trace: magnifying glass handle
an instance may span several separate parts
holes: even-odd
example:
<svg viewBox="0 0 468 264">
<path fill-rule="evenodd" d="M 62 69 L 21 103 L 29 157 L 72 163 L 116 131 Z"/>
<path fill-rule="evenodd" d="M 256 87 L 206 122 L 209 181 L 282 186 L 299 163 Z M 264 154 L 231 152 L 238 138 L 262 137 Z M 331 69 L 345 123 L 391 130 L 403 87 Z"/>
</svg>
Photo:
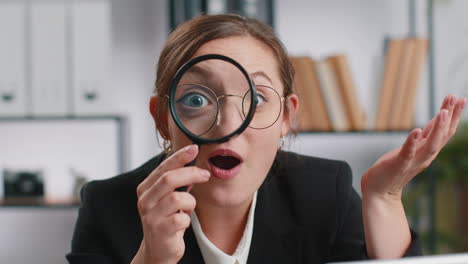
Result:
<svg viewBox="0 0 468 264">
<path fill-rule="evenodd" d="M 182 192 L 186 192 L 188 187 L 189 186 L 181 186 L 183 187 L 176 188 L 176 191 Z M 195 165 L 197 158 L 197 156 L 194 160 L 184 166 L 184 167 L 193 166 Z"/>
</svg>

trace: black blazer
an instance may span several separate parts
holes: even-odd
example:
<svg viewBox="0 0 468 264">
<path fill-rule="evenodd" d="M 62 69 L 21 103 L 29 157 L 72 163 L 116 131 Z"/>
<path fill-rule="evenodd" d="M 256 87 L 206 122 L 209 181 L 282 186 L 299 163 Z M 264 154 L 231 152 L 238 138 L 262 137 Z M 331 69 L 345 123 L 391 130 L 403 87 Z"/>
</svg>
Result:
<svg viewBox="0 0 468 264">
<path fill-rule="evenodd" d="M 347 162 L 298 155 L 294 153 L 279 151 L 270 171 L 258 192 L 255 213 L 253 235 L 247 263 L 322 263 L 330 261 L 339 261 L 367 259 L 362 219 L 361 199 L 353 188 L 351 170 Z M 160 164 L 165 155 L 158 155 L 137 169 L 110 179 L 92 182 L 86 185 L 81 192 L 82 202 L 72 241 L 72 248 L 66 259 L 72 264 L 84 263 L 103 264 L 108 263 L 129 264 L 139 248 L 143 235 L 137 207 L 136 188 L 152 170 Z M 204 263 L 192 229 L 188 227 L 184 236 L 186 247 L 185 254 L 179 263 Z M 412 243 L 405 256 L 421 255 L 421 250 L 416 234 L 412 231 Z"/>
</svg>

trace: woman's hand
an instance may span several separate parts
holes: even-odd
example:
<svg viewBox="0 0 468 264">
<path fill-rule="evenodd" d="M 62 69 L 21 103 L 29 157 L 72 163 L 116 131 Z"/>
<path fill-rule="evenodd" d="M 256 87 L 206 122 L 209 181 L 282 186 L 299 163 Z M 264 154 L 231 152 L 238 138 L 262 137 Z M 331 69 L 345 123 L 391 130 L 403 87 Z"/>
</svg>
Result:
<svg viewBox="0 0 468 264">
<path fill-rule="evenodd" d="M 405 185 L 419 173 L 430 165 L 442 148 L 455 133 L 464 107 L 467 99 L 458 99 L 454 96 L 450 95 L 445 98 L 440 111 L 426 126 L 423 130 L 417 128 L 412 131 L 402 146 L 385 154 L 375 162 L 371 168 L 366 171 L 361 180 L 363 219 L 367 252 L 370 258 L 398 258 L 404 255 L 411 243 L 411 235 L 401 198 L 402 191 Z"/>
<path fill-rule="evenodd" d="M 423 130 L 416 128 L 411 132 L 402 146 L 385 154 L 375 162 L 371 168 L 366 171 L 362 178 L 361 183 L 362 191 L 363 195 L 387 197 L 401 199 L 401 194 L 405 185 L 419 173 L 430 165 L 443 147 L 455 133 L 462 113 L 467 101 L 466 98 L 457 99 L 455 95 L 448 95 L 444 100 L 439 113 L 429 122 Z"/>
<path fill-rule="evenodd" d="M 195 208 L 196 202 L 194 197 L 188 192 L 179 192 L 175 191 L 176 187 L 189 186 L 196 183 L 202 183 L 208 181 L 210 176 L 209 171 L 195 167 L 183 167 L 197 157 L 198 149 L 196 145 L 191 145 L 178 151 L 161 163 L 137 188 L 138 202 L 138 208 L 143 230 L 143 239 L 136 255 L 131 264 L 141 263 L 139 264 L 176 263 L 182 258 L 185 250 L 185 246 L 183 238 L 185 230 L 190 226 L 190 215 Z"/>
</svg>

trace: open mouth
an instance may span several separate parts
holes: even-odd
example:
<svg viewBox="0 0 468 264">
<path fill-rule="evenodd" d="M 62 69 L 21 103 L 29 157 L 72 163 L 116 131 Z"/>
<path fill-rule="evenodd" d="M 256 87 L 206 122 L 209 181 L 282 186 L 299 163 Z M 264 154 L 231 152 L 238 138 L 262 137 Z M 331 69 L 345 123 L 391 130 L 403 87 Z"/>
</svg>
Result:
<svg viewBox="0 0 468 264">
<path fill-rule="evenodd" d="M 234 151 L 229 149 L 223 148 L 225 149 L 218 149 L 210 153 L 208 160 L 208 165 L 209 169 L 213 176 L 217 178 L 222 180 L 226 180 L 234 178 L 235 176 L 239 174 L 241 167 L 243 161 L 241 156 Z"/>
<path fill-rule="evenodd" d="M 217 155 L 210 158 L 209 157 L 209 162 L 216 167 L 223 170 L 229 170 L 235 167 L 241 163 L 241 161 L 237 158 L 233 156 L 227 155 Z"/>
</svg>

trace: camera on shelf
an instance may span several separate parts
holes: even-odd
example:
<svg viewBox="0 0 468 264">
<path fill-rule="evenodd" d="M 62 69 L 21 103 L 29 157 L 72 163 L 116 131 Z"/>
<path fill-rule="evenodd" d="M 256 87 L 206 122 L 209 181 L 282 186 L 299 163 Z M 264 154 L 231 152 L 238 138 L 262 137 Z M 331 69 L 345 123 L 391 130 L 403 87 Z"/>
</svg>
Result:
<svg viewBox="0 0 468 264">
<path fill-rule="evenodd" d="M 4 169 L 3 173 L 4 185 L 4 198 L 15 198 L 28 197 L 39 198 L 44 197 L 44 181 L 42 171 L 22 170 L 14 170 Z"/>
</svg>

